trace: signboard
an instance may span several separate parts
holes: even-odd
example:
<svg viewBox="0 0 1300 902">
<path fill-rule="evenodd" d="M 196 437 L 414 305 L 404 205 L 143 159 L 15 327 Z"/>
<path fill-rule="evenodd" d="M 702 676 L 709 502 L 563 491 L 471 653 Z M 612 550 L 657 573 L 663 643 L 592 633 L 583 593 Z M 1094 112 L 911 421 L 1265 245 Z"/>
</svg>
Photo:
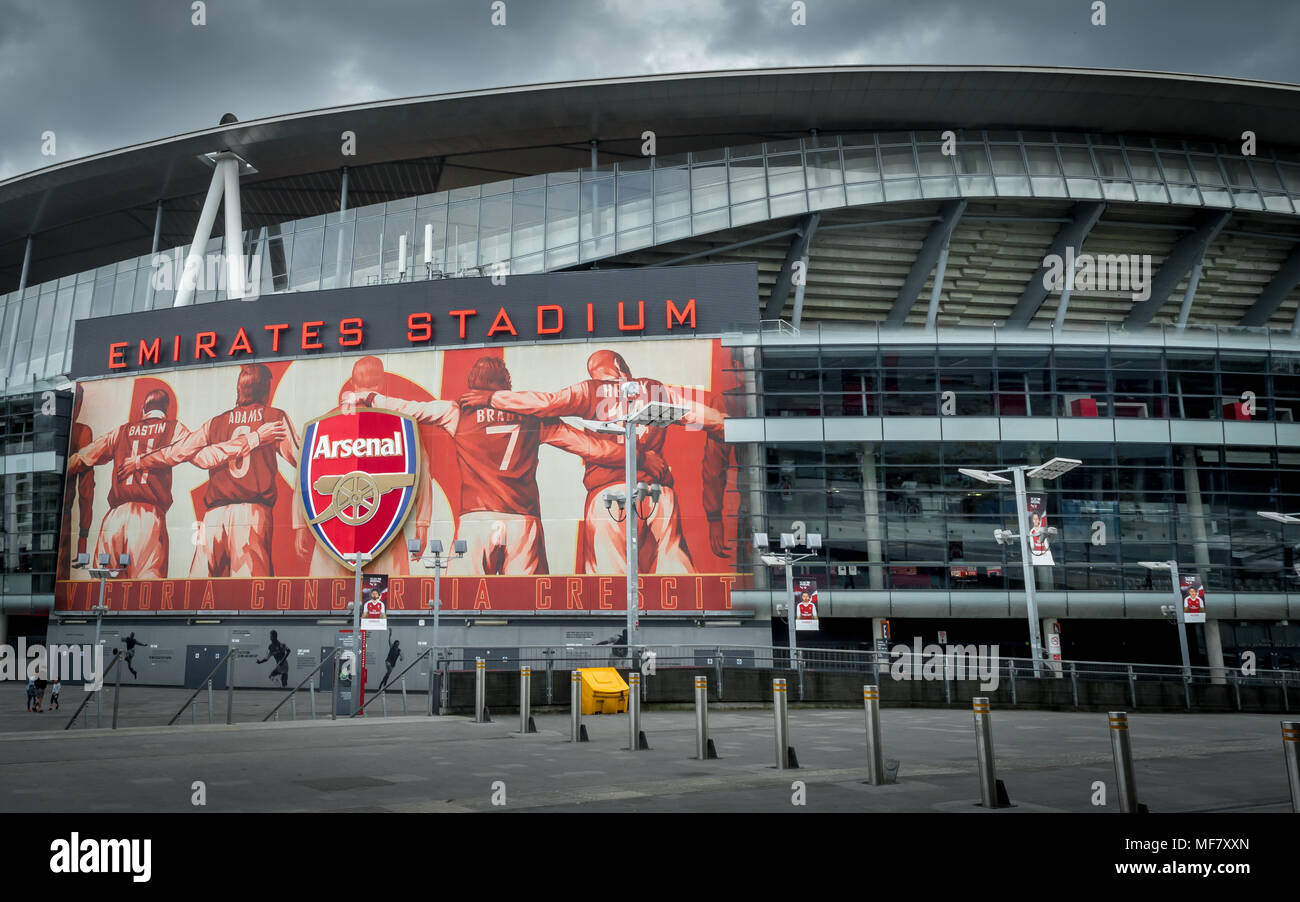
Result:
<svg viewBox="0 0 1300 902">
<path fill-rule="evenodd" d="M 388 576 L 384 574 L 367 574 L 362 577 L 362 607 L 361 630 L 366 631 L 387 629 L 386 609 L 388 592 Z"/>
<path fill-rule="evenodd" d="M 1057 661 L 1061 660 L 1061 641 L 1059 633 L 1055 632 L 1051 632 L 1048 636 L 1048 648 L 1052 660 Z"/>
<path fill-rule="evenodd" d="M 1048 540 L 1047 531 L 1048 526 L 1044 497 L 1039 495 L 1028 495 L 1026 514 L 1030 525 L 1029 534 L 1029 544 L 1032 562 L 1036 566 L 1054 566 L 1054 561 Z"/>
<path fill-rule="evenodd" d="M 815 579 L 801 579 L 794 581 L 795 596 L 793 600 L 796 617 L 796 631 L 815 631 L 819 629 L 817 605 L 817 584 Z"/>
<path fill-rule="evenodd" d="M 336 678 L 334 686 L 335 714 L 344 716 L 351 715 L 354 710 L 354 693 L 357 682 L 357 672 L 356 635 L 350 630 L 340 630 L 335 637 L 336 654 L 332 664 Z"/>
<path fill-rule="evenodd" d="M 938 633 L 938 638 L 937 640 L 940 645 L 946 645 L 948 640 L 947 639 L 947 634 L 946 630 L 939 630 Z"/>
<path fill-rule="evenodd" d="M 1183 620 L 1188 623 L 1206 623 L 1206 595 L 1198 574 L 1185 574 L 1180 577 L 1180 589 L 1183 605 Z"/>
<path fill-rule="evenodd" d="M 645 527 L 640 593 L 643 612 L 730 611 L 733 590 L 747 589 L 753 576 L 739 568 L 733 534 L 739 505 L 733 447 L 724 441 L 740 364 L 718 339 L 674 338 L 651 340 L 589 341 L 280 360 L 96 379 L 78 384 L 68 462 L 69 504 L 65 505 L 55 606 L 58 611 L 88 611 L 99 602 L 99 582 L 71 564 L 83 528 L 97 545 L 130 553 L 131 567 L 105 587 L 105 604 L 114 613 L 294 613 L 319 616 L 344 611 L 354 595 L 352 567 L 340 558 L 355 549 L 375 555 L 368 567 L 389 576 L 386 611 L 418 613 L 433 593 L 433 574 L 409 557 L 407 542 L 434 536 L 467 541 L 469 554 L 451 561 L 440 583 L 443 612 L 614 612 L 624 609 L 625 535 L 601 503 L 602 492 L 624 486 L 625 449 L 620 436 L 579 427 L 579 420 L 618 420 L 622 381 L 638 381 L 647 400 L 663 399 L 690 409 L 686 422 L 647 430 L 638 440 L 638 480 L 662 484 L 671 499 Z"/>
</svg>

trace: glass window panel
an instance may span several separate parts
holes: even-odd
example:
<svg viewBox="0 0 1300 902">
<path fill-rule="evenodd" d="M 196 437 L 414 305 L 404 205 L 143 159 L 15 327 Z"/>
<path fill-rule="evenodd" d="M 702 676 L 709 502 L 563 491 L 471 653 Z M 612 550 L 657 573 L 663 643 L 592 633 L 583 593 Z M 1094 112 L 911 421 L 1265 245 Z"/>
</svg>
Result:
<svg viewBox="0 0 1300 902">
<path fill-rule="evenodd" d="M 690 234 L 690 221 L 688 216 L 673 221 L 664 223 L 657 223 L 655 227 L 655 244 L 684 237 Z"/>
<path fill-rule="evenodd" d="M 1159 153 L 1159 163 L 1163 169 L 1166 180 L 1173 183 L 1186 184 L 1192 184 L 1194 180 L 1185 154 L 1166 152 Z"/>
<path fill-rule="evenodd" d="M 998 175 L 1021 175 L 1025 173 L 1025 166 L 1019 146 L 993 145 L 990 149 L 992 160 L 993 172 Z"/>
<path fill-rule="evenodd" d="M 1067 180 L 1070 195 L 1073 197 L 1086 198 L 1101 198 L 1101 189 L 1096 180 L 1071 178 Z"/>
<path fill-rule="evenodd" d="M 292 263 L 289 275 L 289 291 L 317 290 L 320 286 L 321 272 L 321 263 L 324 245 L 324 229 L 313 229 L 309 231 L 300 231 L 295 234 Z"/>
<path fill-rule="evenodd" d="M 915 179 L 887 181 L 884 186 L 885 200 L 892 201 L 915 199 L 921 197 L 919 180 Z"/>
<path fill-rule="evenodd" d="M 1094 148 L 1093 153 L 1098 173 L 1104 178 L 1128 179 L 1129 175 L 1122 152 L 1117 149 Z"/>
<path fill-rule="evenodd" d="M 803 189 L 805 185 L 804 172 L 801 156 L 797 154 L 784 154 L 768 156 L 768 174 L 769 194 L 777 195 Z"/>
<path fill-rule="evenodd" d="M 813 210 L 841 206 L 845 204 L 844 189 L 838 186 L 809 191 L 809 208 Z"/>
<path fill-rule="evenodd" d="M 652 221 L 651 176 L 649 171 L 620 174 L 617 186 L 617 229 L 621 231 L 648 226 Z"/>
<path fill-rule="evenodd" d="M 547 270 L 553 270 L 574 265 L 578 262 L 578 255 L 577 244 L 564 248 L 553 250 L 548 250 L 545 256 Z"/>
<path fill-rule="evenodd" d="M 1117 200 L 1124 200 L 1131 201 L 1135 199 L 1135 190 L 1131 182 L 1122 182 L 1111 180 L 1103 180 L 1103 187 L 1104 196 L 1108 199 Z"/>
<path fill-rule="evenodd" d="M 1279 162 L 1278 168 L 1287 187 L 1287 190 L 1293 195 L 1300 196 L 1300 164 L 1285 163 Z"/>
<path fill-rule="evenodd" d="M 30 359 L 35 319 L 40 297 L 30 290 L 22 300 L 17 325 L 16 337 L 13 347 L 9 377 L 11 383 L 25 383 L 30 377 Z M 113 282 L 106 279 L 106 284 L 111 287 Z"/>
<path fill-rule="evenodd" d="M 411 210 L 398 213 L 389 213 L 385 218 L 383 249 L 383 279 L 384 283 L 411 278 L 410 264 L 415 253 L 414 227 L 415 217 L 413 206 Z M 406 257 L 404 265 L 406 272 L 404 277 L 399 275 L 399 256 L 402 235 L 406 237 Z M 473 260 L 469 259 L 466 265 L 473 265 Z"/>
<path fill-rule="evenodd" d="M 655 169 L 654 174 L 655 214 L 655 222 L 663 222 L 688 215 L 690 211 L 689 188 L 689 173 L 684 169 Z"/>
<path fill-rule="evenodd" d="M 1127 149 L 1128 164 L 1134 179 L 1156 181 L 1162 181 L 1160 170 L 1157 165 L 1154 152 L 1134 149 Z"/>
<path fill-rule="evenodd" d="M 479 266 L 509 260 L 511 256 L 510 238 L 511 234 L 512 198 L 510 194 L 483 197 L 480 210 Z M 607 206 L 602 206 L 602 211 L 608 214 L 608 231 L 613 232 L 613 204 L 611 195 Z M 601 182 L 584 185 L 584 190 L 596 184 L 602 185 L 612 196 L 613 180 L 606 180 Z"/>
<path fill-rule="evenodd" d="M 953 172 L 953 158 L 942 153 L 942 144 L 924 144 L 917 147 L 917 154 L 920 166 L 920 175 L 925 176 L 951 176 Z"/>
<path fill-rule="evenodd" d="M 1245 159 L 1228 156 L 1219 158 L 1228 177 L 1228 183 L 1233 186 L 1253 188 L 1254 184 Z"/>
<path fill-rule="evenodd" d="M 320 288 L 327 289 L 346 287 L 349 283 L 350 268 L 349 264 L 352 258 L 352 239 L 355 222 L 344 222 L 330 225 L 324 230 Z M 441 254 L 441 242 L 438 247 Z"/>
<path fill-rule="evenodd" d="M 542 251 L 544 247 L 546 191 L 538 189 L 518 192 L 514 196 L 512 232 L 512 252 L 516 259 L 524 256 Z"/>
<path fill-rule="evenodd" d="M 702 234 L 728 228 L 729 224 L 728 210 L 724 208 L 719 210 L 701 214 L 697 213 L 692 217 L 694 234 Z"/>
<path fill-rule="evenodd" d="M 95 318 L 111 314 L 113 300 L 114 276 L 98 276 L 95 281 L 94 296 L 91 315 Z M 184 253 L 181 260 L 185 259 Z"/>
<path fill-rule="evenodd" d="M 1033 177 L 1031 181 L 1034 193 L 1039 196 L 1045 196 L 1062 195 L 1066 194 L 1065 180 L 1061 178 Z"/>
<path fill-rule="evenodd" d="M 52 376 L 64 373 L 68 365 L 65 361 L 66 352 L 70 350 L 71 342 L 70 330 L 74 303 L 75 287 L 67 287 L 59 290 L 55 309 L 48 354 L 47 375 Z M 147 285 L 151 270 L 142 270 Z"/>
<path fill-rule="evenodd" d="M 999 176 L 995 178 L 998 195 L 1015 195 L 1026 196 L 1030 195 L 1030 188 L 1029 179 L 1025 177 Z"/>
<path fill-rule="evenodd" d="M 730 200 L 734 204 L 758 199 L 766 195 L 766 170 L 764 160 L 760 158 L 752 160 L 731 162 L 730 171 Z"/>
<path fill-rule="evenodd" d="M 726 165 L 694 166 L 690 171 L 692 190 L 692 209 L 697 212 L 715 210 L 728 204 L 727 182 L 728 178 Z"/>
<path fill-rule="evenodd" d="M 448 249 L 447 254 L 448 272 L 460 273 L 477 266 L 478 250 L 479 200 L 448 204 Z M 549 189 L 551 191 L 563 191 L 572 194 L 576 202 L 577 184 L 567 188 Z M 576 232 L 576 222 L 570 221 Z"/>
<path fill-rule="evenodd" d="M 883 171 L 885 179 L 892 178 L 914 176 L 918 174 L 913 148 L 910 144 L 902 147 L 889 147 L 881 149 L 881 158 Z"/>
<path fill-rule="evenodd" d="M 114 284 L 114 291 L 111 312 L 115 314 L 131 312 L 134 299 L 135 275 L 134 269 L 120 273 L 116 278 Z M 219 284 L 225 285 L 224 270 L 220 278 Z M 224 267 L 224 258 L 219 263 Z"/>
<path fill-rule="evenodd" d="M 847 203 L 851 205 L 879 203 L 883 200 L 883 189 L 880 183 L 874 182 L 846 186 L 846 195 Z"/>
<path fill-rule="evenodd" d="M 1060 175 L 1060 167 L 1055 148 L 1047 147 L 1026 147 L 1031 175 L 1045 176 L 1050 175 Z"/>
<path fill-rule="evenodd" d="M 1087 177 L 1094 176 L 1093 164 L 1090 154 L 1086 149 L 1078 148 L 1060 148 L 1060 154 L 1066 176 Z"/>
<path fill-rule="evenodd" d="M 30 371 L 37 378 L 42 378 L 46 375 L 47 356 L 49 348 L 54 309 L 57 293 L 53 290 L 40 293 L 32 341 Z M 134 270 L 125 275 L 134 282 Z M 52 286 L 56 283 L 45 283 Z"/>
<path fill-rule="evenodd" d="M 383 229 L 383 217 L 372 217 L 365 219 L 359 219 L 355 225 L 354 250 L 351 284 L 355 286 L 362 286 L 376 284 L 380 270 L 380 260 L 379 255 Z"/>
<path fill-rule="evenodd" d="M 620 232 L 617 237 L 617 252 L 621 253 L 653 244 L 653 234 L 651 228 L 645 227 L 624 232 Z"/>
<path fill-rule="evenodd" d="M 1222 174 L 1215 158 L 1192 154 L 1191 159 L 1197 181 L 1203 188 L 1207 186 L 1220 186 L 1224 184 Z"/>
<path fill-rule="evenodd" d="M 1168 187 L 1171 199 L 1171 202 L 1179 204 L 1199 205 L 1201 201 L 1196 187 L 1173 184 L 1169 184 Z"/>
<path fill-rule="evenodd" d="M 843 150 L 846 175 L 846 181 L 850 182 L 871 181 L 879 178 L 879 165 L 875 149 L 871 147 L 857 149 L 847 149 Z"/>
<path fill-rule="evenodd" d="M 1141 201 L 1163 203 L 1168 202 L 1168 194 L 1164 186 L 1160 184 L 1138 182 L 1135 186 L 1138 200 Z"/>
<path fill-rule="evenodd" d="M 837 150 L 810 152 L 806 155 L 808 171 L 809 188 L 815 188 L 828 187 L 842 184 L 843 180 L 839 154 Z"/>
<path fill-rule="evenodd" d="M 773 218 L 800 213 L 807 212 L 807 200 L 803 191 L 796 193 L 772 198 L 770 202 L 771 214 Z"/>
<path fill-rule="evenodd" d="M 761 199 L 752 202 L 737 204 L 731 208 L 731 219 L 733 226 L 769 219 L 767 200 Z"/>
<path fill-rule="evenodd" d="M 579 199 L 578 185 L 571 185 L 548 188 L 547 196 L 546 235 L 546 246 L 552 248 L 574 243 L 578 240 L 578 224 L 577 219 Z M 550 265 L 548 256 L 548 269 Z"/>
<path fill-rule="evenodd" d="M 1249 162 L 1250 169 L 1257 184 L 1264 190 L 1283 190 L 1283 185 L 1276 168 L 1271 160 L 1264 160 L 1254 159 Z"/>
</svg>

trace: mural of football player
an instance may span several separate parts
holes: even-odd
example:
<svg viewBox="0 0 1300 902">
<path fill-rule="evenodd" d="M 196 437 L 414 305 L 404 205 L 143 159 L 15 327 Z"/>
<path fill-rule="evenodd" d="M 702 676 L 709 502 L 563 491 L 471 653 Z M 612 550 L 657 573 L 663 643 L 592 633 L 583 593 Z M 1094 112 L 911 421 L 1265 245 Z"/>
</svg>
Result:
<svg viewBox="0 0 1300 902">
<path fill-rule="evenodd" d="M 64 533 L 60 548 L 69 548 L 70 519 L 73 498 L 78 500 L 78 533 L 76 545 L 70 561 L 65 560 L 60 568 L 62 577 L 66 577 L 67 564 L 80 568 L 79 557 L 87 553 L 88 540 L 93 520 L 93 510 L 95 486 L 95 471 L 89 467 L 66 479 L 63 508 L 65 512 Z M 89 445 L 93 440 L 93 433 L 89 426 L 78 421 L 81 415 L 84 392 L 83 386 L 79 384 L 75 388 L 70 439 L 70 453 L 75 454 Z"/>
<path fill-rule="evenodd" d="M 647 402 L 670 403 L 688 408 L 685 424 L 704 429 L 707 439 L 703 465 L 702 491 L 712 551 L 724 558 L 729 552 L 722 517 L 729 451 L 723 436 L 724 415 L 715 406 L 701 402 L 698 390 L 667 385 L 655 379 L 633 376 L 623 356 L 604 348 L 589 355 L 587 368 L 590 378 L 556 392 L 496 391 L 490 394 L 472 389 L 460 397 L 461 404 L 490 406 L 501 411 L 547 417 L 571 416 L 605 422 L 621 419 L 629 409 L 628 400 L 621 392 L 621 383 L 636 382 L 640 388 L 632 410 Z M 657 505 L 641 528 L 642 562 L 650 573 L 690 573 L 696 570 L 683 538 L 681 517 L 670 471 L 658 478 L 645 469 L 646 455 L 653 454 L 661 460 L 667 432 L 663 427 L 638 430 L 638 481 L 658 482 L 664 487 Z M 588 573 L 618 573 L 626 570 L 626 541 L 623 524 L 612 518 L 604 508 L 602 497 L 607 490 L 622 491 L 626 483 L 622 455 L 615 463 L 588 461 L 583 482 L 588 491 L 585 515 L 583 570 Z"/>
<path fill-rule="evenodd" d="M 387 371 L 382 360 L 375 356 L 365 356 L 354 362 L 350 379 L 339 390 L 339 405 L 333 412 L 345 413 L 356 407 L 368 405 L 358 403 L 357 398 L 372 394 L 399 393 L 402 387 L 412 384 L 401 376 Z M 414 536 L 424 548 L 431 520 L 435 485 L 427 452 L 419 455 L 420 472 L 417 476 L 418 489 L 415 510 L 416 528 Z M 410 560 L 419 556 L 409 556 L 404 541 L 393 542 L 377 556 L 376 560 L 367 565 L 370 570 L 391 575 L 410 575 Z M 321 544 L 316 543 L 312 552 L 309 574 L 318 577 L 349 575 L 351 571 L 332 557 Z"/>
<path fill-rule="evenodd" d="M 587 460 L 589 466 L 618 467 L 623 458 L 621 446 L 606 437 L 588 433 L 555 420 L 478 405 L 469 407 L 452 401 L 413 402 L 372 392 L 344 399 L 360 405 L 387 409 L 444 429 L 453 437 L 461 479 L 460 516 L 456 538 L 465 540 L 469 549 L 466 557 L 471 573 L 521 575 L 549 573 L 536 479 L 539 445 L 547 443 Z M 471 366 L 467 380 L 470 389 L 480 391 L 483 397 L 511 387 L 511 375 L 501 359 L 484 355 Z M 666 470 L 656 455 L 651 462 Z"/>
<path fill-rule="evenodd" d="M 286 412 L 268 405 L 272 379 L 270 368 L 260 363 L 240 366 L 234 406 L 168 446 L 130 463 L 126 470 L 164 471 L 188 461 L 210 471 L 204 496 L 203 543 L 197 546 L 190 573 L 191 578 L 274 576 L 271 556 L 272 512 L 277 496 L 278 455 L 296 468 L 301 442 Z M 296 506 L 293 525 L 300 550 L 312 541 Z"/>
<path fill-rule="evenodd" d="M 80 476 L 94 467 L 113 462 L 114 474 L 108 494 L 109 510 L 103 518 L 92 561 L 97 563 L 101 554 L 107 554 L 115 567 L 123 554 L 131 555 L 126 574 L 132 578 L 161 578 L 167 575 L 169 548 L 166 514 L 173 502 L 171 474 L 149 472 L 123 473 L 119 470 L 130 459 L 153 448 L 170 444 L 179 425 L 170 415 L 173 404 L 172 395 L 161 389 L 155 389 L 146 394 L 134 419 L 94 439 L 68 459 L 67 472 L 70 481 L 76 481 L 80 493 Z M 83 524 L 90 504 L 84 494 L 81 498 Z"/>
</svg>

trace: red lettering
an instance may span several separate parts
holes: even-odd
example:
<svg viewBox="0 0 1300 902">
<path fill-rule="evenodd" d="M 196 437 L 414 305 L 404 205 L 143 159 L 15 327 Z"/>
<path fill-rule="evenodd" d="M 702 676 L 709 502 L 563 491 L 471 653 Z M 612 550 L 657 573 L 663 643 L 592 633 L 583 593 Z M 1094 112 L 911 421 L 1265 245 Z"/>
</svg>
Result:
<svg viewBox="0 0 1300 902">
<path fill-rule="evenodd" d="M 405 580 L 399 579 L 390 581 L 390 590 L 388 606 L 389 610 L 400 609 L 404 609 L 404 592 Z"/>
<path fill-rule="evenodd" d="M 152 583 L 148 582 L 142 582 L 139 586 L 139 592 L 137 598 L 137 608 L 140 610 L 149 610 L 151 606 L 151 589 Z"/>
<path fill-rule="evenodd" d="M 666 576 L 661 579 L 661 608 L 668 610 L 677 609 L 676 578 Z"/>
<path fill-rule="evenodd" d="M 151 344 L 147 345 L 142 338 L 139 342 L 138 365 L 142 366 L 147 362 L 156 364 L 160 362 L 160 354 L 161 338 L 155 338 Z"/>
<path fill-rule="evenodd" d="M 492 336 L 498 331 L 506 331 L 513 336 L 517 336 L 517 333 L 510 318 L 503 306 L 499 311 L 491 327 L 488 332 L 488 337 Z"/>
<path fill-rule="evenodd" d="M 552 581 L 548 578 L 538 578 L 535 582 L 535 609 L 542 610 L 547 610 L 551 608 L 551 597 L 549 593 Z"/>
<path fill-rule="evenodd" d="M 477 588 L 474 603 L 474 609 L 490 609 L 490 598 L 485 578 L 481 579 Z"/>
<path fill-rule="evenodd" d="M 686 325 L 686 320 L 689 316 L 689 328 L 694 329 L 696 325 L 695 306 L 695 299 L 691 298 L 684 309 L 679 310 L 672 299 L 666 299 L 666 314 L 667 328 L 670 330 L 674 328 L 674 318 L 679 325 Z"/>
<path fill-rule="evenodd" d="M 429 341 L 433 336 L 432 324 L 432 317 L 429 312 L 409 314 L 407 322 L 408 326 L 407 339 L 411 342 Z"/>
<path fill-rule="evenodd" d="M 199 605 L 199 609 L 215 609 L 212 581 L 205 581 L 203 597 Z"/>
<path fill-rule="evenodd" d="M 285 323 L 279 324 L 272 324 L 264 326 L 264 330 L 272 332 L 272 351 L 277 353 L 280 349 L 280 333 L 290 328 L 289 324 Z"/>
<path fill-rule="evenodd" d="M 129 342 L 114 342 L 109 345 L 109 369 L 126 368 L 127 364 L 125 360 L 124 349 L 128 346 Z"/>
<path fill-rule="evenodd" d="M 173 342 L 173 362 L 178 362 L 180 359 L 181 336 L 175 335 Z"/>
<path fill-rule="evenodd" d="M 602 609 L 612 609 L 613 605 L 608 603 L 608 599 L 613 595 L 612 581 L 612 577 L 602 577 L 599 581 L 599 594 L 598 607 Z"/>
<path fill-rule="evenodd" d="M 581 579 L 576 577 L 570 577 L 566 579 L 566 609 L 584 609 L 581 598 L 582 590 Z"/>
<path fill-rule="evenodd" d="M 160 609 L 173 610 L 173 598 L 175 586 L 174 581 L 167 581 L 162 583 Z"/>
<path fill-rule="evenodd" d="M 539 335 L 544 334 L 556 334 L 562 332 L 563 328 L 563 309 L 557 305 L 540 305 L 537 309 L 537 332 Z M 554 311 L 556 318 L 556 322 L 554 328 L 549 328 L 544 325 L 544 314 L 550 311 Z"/>
<path fill-rule="evenodd" d="M 459 337 L 462 339 L 466 338 L 466 317 L 477 314 L 477 310 L 451 310 L 448 314 L 458 317 L 460 321 L 459 328 Z"/>
<path fill-rule="evenodd" d="M 263 590 L 264 592 L 264 580 L 253 580 L 251 588 L 252 595 L 250 604 L 253 610 L 262 610 L 264 606 Z"/>
<path fill-rule="evenodd" d="M 593 304 L 589 303 L 586 306 L 586 313 L 587 331 L 590 333 L 594 331 L 594 313 Z"/>
<path fill-rule="evenodd" d="M 345 318 L 340 323 L 340 330 L 339 345 L 344 346 L 356 346 L 361 344 L 363 340 L 362 328 L 365 324 L 361 318 Z"/>
<path fill-rule="evenodd" d="M 195 337 L 195 347 L 194 358 L 199 359 L 203 353 L 212 358 L 217 357 L 214 350 L 217 339 L 217 333 L 210 331 L 197 333 Z"/>
<path fill-rule="evenodd" d="M 288 580 L 278 580 L 276 588 L 276 608 L 282 610 L 288 610 L 290 607 L 290 597 L 291 585 Z"/>
<path fill-rule="evenodd" d="M 302 323 L 302 332 L 300 344 L 303 350 L 323 349 L 323 344 L 318 340 L 318 328 L 324 325 L 324 321 L 312 321 Z"/>
<path fill-rule="evenodd" d="M 243 327 L 240 327 L 226 356 L 232 356 L 238 351 L 251 354 L 253 351 L 247 335 Z"/>
<path fill-rule="evenodd" d="M 319 584 L 317 580 L 309 580 L 305 583 L 304 590 L 304 610 L 310 609 L 313 610 L 318 610 L 318 594 Z"/>
<path fill-rule="evenodd" d="M 618 306 L 619 312 L 619 329 L 622 331 L 641 331 L 644 327 L 644 301 L 638 301 L 638 321 L 635 325 L 630 325 L 626 323 L 624 315 L 624 302 L 620 301 Z"/>
</svg>

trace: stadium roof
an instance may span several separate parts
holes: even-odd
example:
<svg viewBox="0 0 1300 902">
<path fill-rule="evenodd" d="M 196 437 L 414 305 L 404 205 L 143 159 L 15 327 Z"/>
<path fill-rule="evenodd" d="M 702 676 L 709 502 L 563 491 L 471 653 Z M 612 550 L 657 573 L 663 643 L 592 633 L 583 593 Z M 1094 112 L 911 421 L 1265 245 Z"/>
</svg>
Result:
<svg viewBox="0 0 1300 902">
<path fill-rule="evenodd" d="M 676 74 L 559 83 L 416 97 L 304 112 L 207 129 L 73 160 L 0 182 L 0 267 L 11 268 L 27 234 L 37 235 L 31 282 L 149 251 L 155 203 L 165 201 L 164 247 L 186 242 L 212 170 L 201 155 L 229 148 L 258 169 L 244 181 L 246 225 L 251 226 L 336 210 L 341 166 L 349 166 L 352 206 L 432 191 L 584 166 L 590 161 L 590 141 L 597 138 L 602 163 L 639 156 L 643 131 L 654 130 L 661 155 L 823 131 L 931 128 L 1008 128 L 1127 133 L 1239 143 L 1243 130 L 1255 131 L 1262 145 L 1293 155 L 1300 146 L 1300 86 L 1236 79 L 1150 72 L 1032 67 L 952 66 L 812 67 L 808 68 Z M 341 155 L 342 132 L 356 134 L 356 156 Z"/>
</svg>

